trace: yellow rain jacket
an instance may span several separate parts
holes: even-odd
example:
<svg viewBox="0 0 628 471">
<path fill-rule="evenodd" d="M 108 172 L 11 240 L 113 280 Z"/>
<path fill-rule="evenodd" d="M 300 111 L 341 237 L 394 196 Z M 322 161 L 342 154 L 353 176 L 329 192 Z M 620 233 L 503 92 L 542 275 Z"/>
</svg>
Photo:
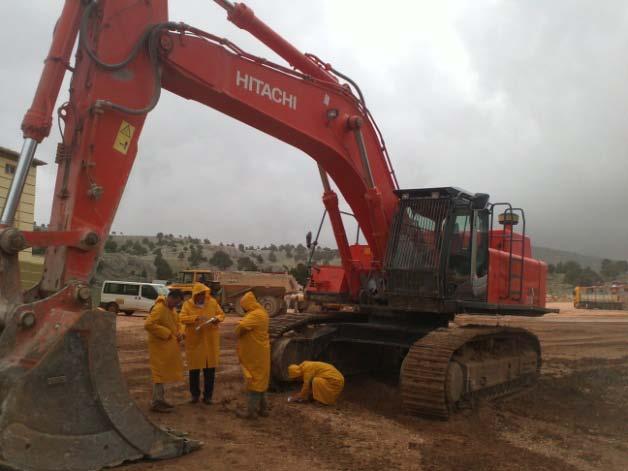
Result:
<svg viewBox="0 0 628 471">
<path fill-rule="evenodd" d="M 246 313 L 236 328 L 238 357 L 240 362 L 248 391 L 257 392 L 267 391 L 270 377 L 270 345 L 268 333 L 269 317 L 265 309 L 260 305 L 252 292 L 247 292 L 240 301 L 242 307 Z"/>
<path fill-rule="evenodd" d="M 333 365 L 322 362 L 305 361 L 299 365 L 289 365 L 289 377 L 293 379 L 303 378 L 303 386 L 300 395 L 302 399 L 307 400 L 312 395 L 315 400 L 321 403 L 328 405 L 334 404 L 342 391 L 344 387 L 344 377 Z"/>
<path fill-rule="evenodd" d="M 195 283 L 193 287 L 192 296 L 183 304 L 179 317 L 181 323 L 185 325 L 185 349 L 188 369 L 216 368 L 219 364 L 220 346 L 220 336 L 218 324 L 208 324 L 196 330 L 198 316 L 216 317 L 220 323 L 225 319 L 224 313 L 217 301 L 211 296 L 210 289 L 201 283 Z M 199 293 L 205 293 L 205 304 L 199 308 L 194 302 L 194 296 Z"/>
<path fill-rule="evenodd" d="M 164 296 L 160 296 L 156 301 L 145 323 L 145 328 L 148 333 L 148 347 L 153 383 L 170 383 L 183 381 L 183 365 L 179 345 L 176 336 L 181 331 L 177 313 L 168 307 Z"/>
</svg>

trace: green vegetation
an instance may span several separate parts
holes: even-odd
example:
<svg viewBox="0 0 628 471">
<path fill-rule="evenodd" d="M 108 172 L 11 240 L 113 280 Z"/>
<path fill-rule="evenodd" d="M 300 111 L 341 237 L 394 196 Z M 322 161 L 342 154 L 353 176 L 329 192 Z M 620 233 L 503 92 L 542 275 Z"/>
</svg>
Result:
<svg viewBox="0 0 628 471">
<path fill-rule="evenodd" d="M 305 287 L 309 275 L 309 271 L 305 264 L 299 263 L 296 267 L 290 270 L 290 274 L 296 279 L 298 283 Z"/>
<path fill-rule="evenodd" d="M 248 257 L 246 256 L 238 258 L 237 265 L 237 269 L 243 271 L 257 271 L 258 269 L 257 265 Z"/>
<path fill-rule="evenodd" d="M 217 250 L 214 254 L 209 260 L 210 264 L 222 270 L 225 270 L 232 266 L 233 262 L 230 256 L 225 252 L 221 250 Z"/>
<path fill-rule="evenodd" d="M 617 278 L 628 273 L 628 261 L 613 261 L 609 259 L 605 259 L 602 261 L 600 273 L 587 266 L 583 267 L 576 261 L 559 262 L 557 265 L 548 264 L 548 272 L 551 274 L 564 274 L 563 282 L 573 286 L 589 286 L 615 280 Z"/>
<path fill-rule="evenodd" d="M 161 279 L 168 280 L 173 278 L 174 274 L 172 269 L 169 263 L 161 256 L 157 255 L 154 260 L 154 264 L 156 269 L 156 278 Z M 146 277 L 146 272 L 144 271 L 142 276 Z"/>
</svg>

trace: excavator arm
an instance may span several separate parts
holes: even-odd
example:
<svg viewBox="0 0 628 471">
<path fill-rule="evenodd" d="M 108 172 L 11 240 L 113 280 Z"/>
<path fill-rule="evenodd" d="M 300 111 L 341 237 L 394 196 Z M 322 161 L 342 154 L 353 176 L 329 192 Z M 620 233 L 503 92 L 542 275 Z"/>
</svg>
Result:
<svg viewBox="0 0 628 471">
<path fill-rule="evenodd" d="M 257 19 L 248 7 L 226 5 L 231 19 L 238 25 L 249 29 L 302 71 L 289 69 L 246 53 L 228 41 L 186 25 L 166 22 L 166 2 L 143 3 L 102 1 L 89 3 L 79 15 L 75 9 L 67 13 L 70 36 L 79 24 L 80 47 L 73 76 L 70 101 L 58 111 L 66 129 L 57 154 L 59 166 L 50 229 L 57 232 L 55 248 L 48 250 L 42 290 L 49 293 L 56 291 L 72 279 L 89 280 L 109 230 L 137 152 L 137 146 L 146 115 L 157 104 L 162 87 L 180 96 L 205 104 L 302 150 L 318 163 L 324 188 L 323 202 L 329 213 L 351 296 L 356 299 L 359 289 L 358 271 L 381 267 L 386 248 L 387 234 L 397 202 L 394 177 L 382 140 L 363 100 L 355 96 L 348 85 L 341 85 L 330 67 L 302 54 Z M 353 211 L 372 253 L 372 266 L 364 266 L 352 257 L 338 207 L 338 200 L 329 183 L 328 174 L 334 182 Z M 44 133 L 41 124 L 55 98 L 45 82 L 50 74 L 45 71 L 39 91 L 23 125 L 27 142 L 40 141 Z M 81 233 L 93 243 L 92 250 L 63 244 L 68 232 Z M 64 59 L 45 66 L 55 70 L 55 79 L 68 61 Z M 66 51 L 72 41 L 64 40 Z M 2 221 L 9 223 L 9 214 Z"/>
<path fill-rule="evenodd" d="M 396 182 L 382 139 L 359 91 L 357 97 L 339 73 L 313 56 L 304 55 L 264 24 L 244 5 L 217 0 L 235 24 L 251 32 L 293 66 L 293 70 L 248 54 L 228 41 L 186 25 L 168 21 L 168 1 L 104 0 L 66 0 L 32 105 L 21 124 L 25 139 L 16 173 L 0 222 L 0 324 L 3 328 L 0 346 L 0 463 L 22 469 L 95 469 L 142 457 L 165 458 L 184 454 L 197 445 L 153 426 L 133 404 L 126 391 L 115 353 L 115 315 L 91 309 L 90 284 L 137 153 L 139 139 L 148 113 L 157 106 L 162 88 L 220 111 L 302 150 L 317 162 L 324 189 L 323 199 L 339 247 L 348 294 L 355 300 L 360 292 L 360 272 L 382 268 L 388 233 L 397 203 Z M 66 72 L 72 72 L 69 100 L 56 111 L 64 132 L 55 159 L 58 166 L 49 230 L 45 232 L 19 231 L 11 226 L 27 173 L 39 142 L 49 135 L 53 121 L 53 110 Z M 329 176 L 354 212 L 372 255 L 365 263 L 352 255 Z M 18 252 L 29 246 L 47 247 L 42 283 L 25 293 L 20 292 Z M 78 39 L 76 61 L 70 66 L 70 56 Z"/>
</svg>

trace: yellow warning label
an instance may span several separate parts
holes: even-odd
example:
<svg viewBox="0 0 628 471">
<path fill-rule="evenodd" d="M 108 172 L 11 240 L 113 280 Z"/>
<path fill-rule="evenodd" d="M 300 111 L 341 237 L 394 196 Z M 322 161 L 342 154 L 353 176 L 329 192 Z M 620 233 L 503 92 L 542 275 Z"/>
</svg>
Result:
<svg viewBox="0 0 628 471">
<path fill-rule="evenodd" d="M 126 155 L 128 151 L 131 141 L 135 131 L 135 127 L 129 123 L 123 120 L 121 124 L 114 143 L 113 148 L 119 152 Z"/>
</svg>

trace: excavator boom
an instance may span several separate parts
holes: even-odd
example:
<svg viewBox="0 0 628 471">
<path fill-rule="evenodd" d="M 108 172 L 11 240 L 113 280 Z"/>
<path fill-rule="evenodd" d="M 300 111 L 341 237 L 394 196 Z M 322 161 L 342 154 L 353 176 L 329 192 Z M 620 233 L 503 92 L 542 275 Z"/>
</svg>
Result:
<svg viewBox="0 0 628 471">
<path fill-rule="evenodd" d="M 198 444 L 155 428 L 134 405 L 125 388 L 115 354 L 115 315 L 92 309 L 89 285 L 137 153 L 138 143 L 147 114 L 157 105 L 162 88 L 216 109 L 299 148 L 317 160 L 324 189 L 323 201 L 331 217 L 352 294 L 357 297 L 360 266 L 352 259 L 334 191 L 330 183 L 331 176 L 360 221 L 362 229 L 373 250 L 374 262 L 381 264 L 385 252 L 386 232 L 396 205 L 395 184 L 382 140 L 363 102 L 324 65 L 297 50 L 258 19 L 246 5 L 217 2 L 228 10 L 228 18 L 241 28 L 245 28 L 287 60 L 294 70 L 250 55 L 228 41 L 192 27 L 168 21 L 168 1 L 102 0 L 65 0 L 33 102 L 22 123 L 24 144 L 15 176 L 0 221 L 1 298 L 0 379 L 0 463 L 20 469 L 96 469 L 143 457 L 166 458 L 191 452 Z M 54 116 L 65 128 L 55 158 L 58 168 L 48 232 L 19 231 L 11 227 L 23 185 L 38 144 L 50 134 Z M 20 291 L 18 252 L 29 246 L 47 247 L 43 280 L 25 294 Z M 54 112 L 63 77 L 72 73 L 69 100 Z M 71 53 L 78 40 L 75 62 L 71 66 Z"/>
<path fill-rule="evenodd" d="M 282 333 L 309 325 L 308 316 L 273 327 L 275 368 L 281 377 L 283 361 L 294 353 L 312 359 L 344 342 L 395 349 L 395 358 L 412 357 L 403 367 L 404 394 L 416 403 L 423 390 L 417 388 L 414 365 L 425 365 L 414 342 L 426 335 L 443 361 L 440 374 L 448 375 L 453 363 L 458 366 L 452 377 L 459 394 L 440 401 L 443 412 L 464 395 L 483 392 L 483 384 L 466 391 L 477 378 L 464 376 L 476 366 L 470 342 L 502 369 L 488 382 L 498 388 L 504 379 L 513 380 L 509 365 L 516 363 L 520 380 L 535 376 L 541 361 L 536 339 L 518 332 L 460 332 L 454 343 L 446 331 L 428 335 L 435 327 L 446 325 L 452 304 L 444 296 L 487 296 L 487 278 L 497 304 L 544 305 L 544 292 L 521 278 L 533 267 L 535 277 L 543 272 L 542 264 L 535 265 L 526 252 L 529 240 L 505 228 L 500 237 L 487 239 L 479 229 L 488 220 L 487 195 L 473 195 L 454 189 L 400 190 L 381 135 L 356 83 L 313 55 L 304 54 L 266 25 L 245 4 L 216 0 L 234 24 L 246 30 L 282 57 L 292 68 L 251 55 L 227 40 L 168 18 L 168 0 L 65 0 L 34 99 L 23 121 L 24 146 L 0 221 L 0 398 L 0 465 L 27 470 L 72 470 L 97 469 L 144 457 L 156 459 L 180 456 L 199 445 L 158 428 L 145 418 L 127 394 L 115 353 L 115 315 L 92 309 L 90 284 L 133 165 L 146 117 L 158 104 L 162 88 L 215 109 L 299 149 L 317 162 L 323 189 L 323 200 L 339 250 L 343 267 L 318 267 L 313 271 L 309 291 L 370 305 L 350 324 L 344 317 L 331 334 L 281 338 Z M 55 112 L 64 129 L 55 158 L 58 167 L 48 232 L 19 231 L 11 226 L 25 180 L 38 144 L 49 135 L 63 77 L 71 71 L 70 98 Z M 18 252 L 29 246 L 47 247 L 42 282 L 23 294 L 20 289 Z M 350 246 L 332 180 L 354 215 L 367 243 Z M 392 297 L 387 300 L 386 269 L 391 273 Z M 351 347 L 341 352 L 348 358 L 361 350 Z M 419 299 L 424 279 L 431 291 Z M 513 207 L 505 222 L 514 225 Z M 74 64 L 70 56 L 78 40 Z M 313 323 L 333 321 L 323 316 Z M 427 404 L 438 400 L 428 396 Z"/>
</svg>

